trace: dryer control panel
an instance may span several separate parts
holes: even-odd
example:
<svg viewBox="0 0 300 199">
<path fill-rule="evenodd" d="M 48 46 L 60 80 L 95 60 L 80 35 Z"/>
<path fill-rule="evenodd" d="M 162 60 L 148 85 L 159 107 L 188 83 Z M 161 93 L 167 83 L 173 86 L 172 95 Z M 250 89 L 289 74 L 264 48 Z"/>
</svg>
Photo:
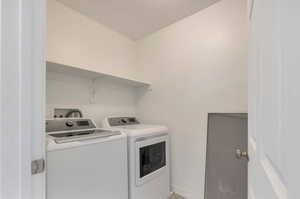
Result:
<svg viewBox="0 0 300 199">
<path fill-rule="evenodd" d="M 118 126 L 131 125 L 140 124 L 140 122 L 134 117 L 115 117 L 113 118 L 108 118 L 108 122 L 111 127 Z"/>
</svg>

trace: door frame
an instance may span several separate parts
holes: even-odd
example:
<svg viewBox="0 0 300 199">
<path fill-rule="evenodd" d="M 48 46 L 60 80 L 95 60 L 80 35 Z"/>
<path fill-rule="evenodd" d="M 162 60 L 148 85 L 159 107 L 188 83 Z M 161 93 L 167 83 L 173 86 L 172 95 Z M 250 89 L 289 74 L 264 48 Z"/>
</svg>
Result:
<svg viewBox="0 0 300 199">
<path fill-rule="evenodd" d="M 0 77 L 0 158 L 0 199 L 45 199 L 45 172 L 32 176 L 31 173 L 31 160 L 45 158 L 45 129 L 44 125 L 45 101 L 45 60 L 44 56 L 45 36 L 46 0 L 0 0 L 0 33 L 1 53 L 0 58 L 1 62 Z"/>
</svg>

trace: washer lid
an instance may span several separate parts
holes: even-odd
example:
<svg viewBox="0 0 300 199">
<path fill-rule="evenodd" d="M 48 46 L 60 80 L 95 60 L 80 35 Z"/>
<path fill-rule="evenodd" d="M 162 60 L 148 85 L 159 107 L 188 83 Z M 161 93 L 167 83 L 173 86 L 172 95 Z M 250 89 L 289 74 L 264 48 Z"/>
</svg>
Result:
<svg viewBox="0 0 300 199">
<path fill-rule="evenodd" d="M 86 140 L 93 139 L 108 137 L 112 136 L 121 135 L 121 132 L 117 131 L 113 131 L 100 129 L 96 129 L 92 130 L 88 130 L 71 132 L 53 133 L 49 133 L 48 136 L 55 141 L 55 143 L 59 144 L 71 142 L 80 141 Z"/>
</svg>

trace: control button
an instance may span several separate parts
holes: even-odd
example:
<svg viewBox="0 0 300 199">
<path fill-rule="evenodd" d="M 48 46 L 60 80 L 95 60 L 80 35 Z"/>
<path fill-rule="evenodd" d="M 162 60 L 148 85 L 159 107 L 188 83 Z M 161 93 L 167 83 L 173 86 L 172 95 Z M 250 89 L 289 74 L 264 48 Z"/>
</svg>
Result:
<svg viewBox="0 0 300 199">
<path fill-rule="evenodd" d="M 71 127 L 74 125 L 72 121 L 68 121 L 64 124 L 66 124 L 66 126 Z"/>
<path fill-rule="evenodd" d="M 124 123 L 127 123 L 127 120 L 124 119 L 120 120 Z"/>
</svg>

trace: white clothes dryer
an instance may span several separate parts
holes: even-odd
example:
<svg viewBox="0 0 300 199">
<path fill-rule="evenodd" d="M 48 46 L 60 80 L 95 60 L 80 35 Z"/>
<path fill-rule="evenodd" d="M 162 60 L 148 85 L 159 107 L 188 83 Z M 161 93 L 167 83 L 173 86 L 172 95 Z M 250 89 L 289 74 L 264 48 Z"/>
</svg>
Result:
<svg viewBox="0 0 300 199">
<path fill-rule="evenodd" d="M 158 125 L 153 125 L 141 124 L 135 117 L 106 117 L 103 122 L 103 127 L 113 130 L 117 130 L 126 134 L 127 134 L 128 148 L 128 157 L 129 179 L 129 199 L 166 199 L 170 193 L 170 172 L 169 149 L 169 135 L 167 127 Z"/>
</svg>

